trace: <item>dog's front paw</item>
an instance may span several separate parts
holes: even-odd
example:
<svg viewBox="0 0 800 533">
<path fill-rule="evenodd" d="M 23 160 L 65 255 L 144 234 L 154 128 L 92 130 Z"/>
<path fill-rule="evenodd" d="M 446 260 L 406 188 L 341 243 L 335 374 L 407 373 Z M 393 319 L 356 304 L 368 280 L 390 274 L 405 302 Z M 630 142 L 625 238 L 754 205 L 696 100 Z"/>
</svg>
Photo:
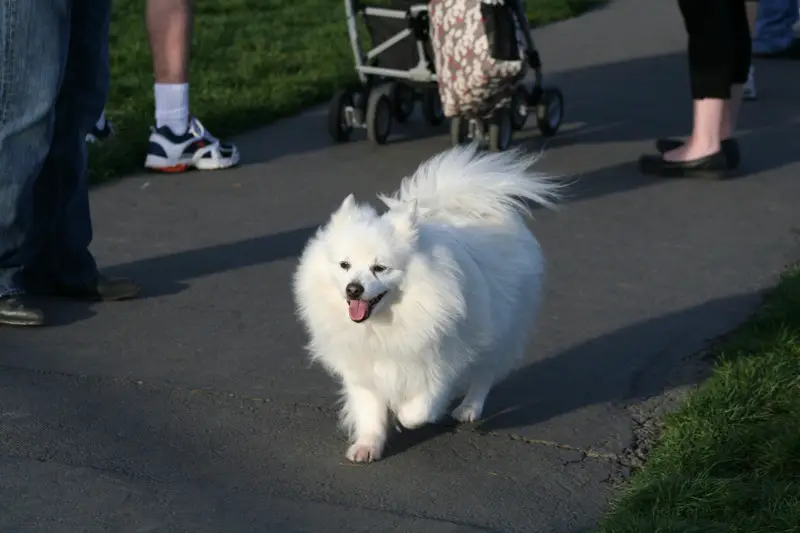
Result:
<svg viewBox="0 0 800 533">
<path fill-rule="evenodd" d="M 472 403 L 466 404 L 461 403 L 451 414 L 451 417 L 460 422 L 465 423 L 469 423 L 474 422 L 480 419 L 482 412 L 482 406 L 473 404 Z"/>
<path fill-rule="evenodd" d="M 397 419 L 404 428 L 413 430 L 422 426 L 428 423 L 435 422 L 435 417 L 433 416 L 428 402 L 419 398 L 416 398 L 400 406 L 397 412 Z"/>
<path fill-rule="evenodd" d="M 347 459 L 356 463 L 369 463 L 380 460 L 382 456 L 383 447 L 380 443 L 372 442 L 357 442 L 350 446 L 346 454 Z"/>
</svg>

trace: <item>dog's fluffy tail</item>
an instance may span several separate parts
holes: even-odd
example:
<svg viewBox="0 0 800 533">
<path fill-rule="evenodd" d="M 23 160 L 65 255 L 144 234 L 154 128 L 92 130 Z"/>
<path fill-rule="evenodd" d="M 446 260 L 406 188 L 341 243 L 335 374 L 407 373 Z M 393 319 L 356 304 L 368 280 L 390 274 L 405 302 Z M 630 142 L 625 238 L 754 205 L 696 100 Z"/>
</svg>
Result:
<svg viewBox="0 0 800 533">
<path fill-rule="evenodd" d="M 548 208 L 555 208 L 561 196 L 560 191 L 564 184 L 549 176 L 528 172 L 528 168 L 535 162 L 536 157 L 528 156 L 517 150 L 495 153 L 479 152 L 476 144 L 457 147 L 437 155 L 421 165 L 413 176 L 404 179 L 398 191 L 392 197 L 378 196 L 390 209 L 404 204 L 416 203 L 420 217 L 432 219 L 455 216 L 462 219 L 481 221 L 493 220 L 504 221 L 517 214 L 529 215 L 532 202 Z"/>
</svg>

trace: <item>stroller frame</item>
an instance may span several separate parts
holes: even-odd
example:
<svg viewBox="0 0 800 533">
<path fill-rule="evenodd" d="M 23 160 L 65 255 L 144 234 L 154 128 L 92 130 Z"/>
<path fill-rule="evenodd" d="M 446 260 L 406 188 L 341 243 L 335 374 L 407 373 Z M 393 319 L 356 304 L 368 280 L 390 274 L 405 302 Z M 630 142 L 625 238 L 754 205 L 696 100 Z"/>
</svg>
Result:
<svg viewBox="0 0 800 533">
<path fill-rule="evenodd" d="M 363 13 L 368 16 L 379 17 L 409 21 L 409 27 L 397 32 L 389 39 L 365 53 L 362 48 L 358 34 L 356 11 L 354 7 L 358 0 L 345 0 L 345 10 L 350 41 L 355 60 L 357 73 L 362 84 L 366 84 L 369 76 L 379 76 L 409 80 L 420 83 L 437 82 L 437 75 L 429 69 L 425 51 L 420 38 L 423 37 L 422 30 L 416 27 L 419 23 L 418 16 L 423 13 L 427 14 L 427 5 L 418 5 L 412 6 L 406 11 L 395 9 L 367 6 L 363 7 Z M 416 44 L 419 60 L 416 66 L 409 71 L 369 66 L 366 62 L 377 57 L 406 38 L 416 33 Z"/>
<path fill-rule="evenodd" d="M 368 138 L 377 144 L 385 144 L 390 133 L 393 122 L 403 123 L 410 117 L 417 101 L 421 101 L 423 114 L 427 123 L 435 127 L 445 121 L 438 91 L 433 55 L 424 47 L 429 40 L 428 6 L 422 0 L 418 5 L 410 1 L 408 8 L 384 7 L 364 4 L 358 0 L 344 0 L 348 33 L 359 83 L 336 91 L 329 104 L 328 117 L 329 134 L 335 142 L 346 142 L 354 129 L 366 129 Z M 414 64 L 409 69 L 389 68 L 374 64 L 385 54 L 402 43 L 407 44 L 408 38 L 413 38 L 417 57 Z M 372 24 L 377 20 L 394 22 L 398 30 L 390 29 L 388 38 L 368 50 L 364 50 L 358 28 L 359 16 L 363 17 L 363 21 L 372 34 Z"/>
</svg>

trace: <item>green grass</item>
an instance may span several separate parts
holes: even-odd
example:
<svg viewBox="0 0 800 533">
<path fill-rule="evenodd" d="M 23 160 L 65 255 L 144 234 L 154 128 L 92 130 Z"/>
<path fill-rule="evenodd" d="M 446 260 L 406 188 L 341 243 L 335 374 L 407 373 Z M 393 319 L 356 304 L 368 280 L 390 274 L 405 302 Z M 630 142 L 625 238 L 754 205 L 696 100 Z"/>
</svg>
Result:
<svg viewBox="0 0 800 533">
<path fill-rule="evenodd" d="M 800 531 L 800 270 L 795 270 L 783 279 L 754 319 L 723 342 L 716 352 L 717 365 L 713 374 L 677 413 L 667 417 L 661 439 L 643 469 L 633 476 L 631 483 L 602 524 L 601 531 L 605 533 L 639 532 L 644 533 L 787 533 Z"/>
<path fill-rule="evenodd" d="M 354 78 L 353 62 L 346 31 L 342 0 L 198 0 L 196 4 L 190 83 L 191 110 L 215 135 L 224 137 L 263 125 L 328 99 L 335 88 Z M 149 129 L 153 122 L 152 67 L 146 32 L 143 0 L 115 0 L 110 38 L 111 60 L 111 89 L 106 111 L 118 134 L 117 139 L 92 151 L 91 180 L 98 182 L 140 169 L 144 159 Z M 600 0 L 528 0 L 528 10 L 534 24 L 543 24 L 576 15 L 597 4 Z"/>
</svg>

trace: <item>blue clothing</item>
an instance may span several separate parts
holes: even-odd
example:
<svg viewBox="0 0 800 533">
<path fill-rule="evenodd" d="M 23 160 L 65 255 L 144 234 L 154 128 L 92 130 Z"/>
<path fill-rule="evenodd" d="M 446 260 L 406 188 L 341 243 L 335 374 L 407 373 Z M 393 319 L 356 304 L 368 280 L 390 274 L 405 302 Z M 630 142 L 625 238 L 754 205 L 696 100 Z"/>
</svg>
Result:
<svg viewBox="0 0 800 533">
<path fill-rule="evenodd" d="M 98 276 L 95 261 L 88 248 L 93 236 L 88 196 L 86 135 L 104 110 L 109 84 L 108 41 L 111 0 L 0 0 L 0 297 L 23 291 L 33 278 L 75 287 L 92 281 Z"/>
<path fill-rule="evenodd" d="M 789 47 L 795 38 L 793 27 L 800 17 L 798 10 L 798 0 L 759 0 L 755 32 L 753 39 L 753 52 L 759 54 L 775 53 L 784 50 Z"/>
</svg>

